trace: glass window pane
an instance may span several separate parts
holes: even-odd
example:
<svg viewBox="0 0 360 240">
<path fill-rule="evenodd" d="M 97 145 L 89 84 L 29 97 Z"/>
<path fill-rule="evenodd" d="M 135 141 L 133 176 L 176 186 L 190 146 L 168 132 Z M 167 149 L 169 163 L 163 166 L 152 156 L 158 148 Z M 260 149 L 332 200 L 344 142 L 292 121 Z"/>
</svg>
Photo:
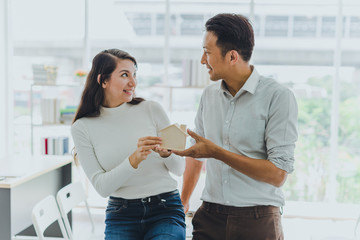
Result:
<svg viewBox="0 0 360 240">
<path fill-rule="evenodd" d="M 347 74 L 342 74 L 341 77 L 340 91 L 339 112 L 339 137 L 338 141 L 339 147 L 339 152 L 337 160 L 337 182 L 338 184 L 336 198 L 337 202 L 359 204 L 360 194 L 358 190 L 360 186 L 359 176 L 360 177 L 359 165 L 360 153 L 359 149 L 360 143 L 360 126 L 359 122 L 360 114 L 359 108 L 360 100 L 359 96 L 360 86 L 360 69 L 358 68 L 347 67 Z"/>
<path fill-rule="evenodd" d="M 266 16 L 265 32 L 265 36 L 271 37 L 282 36 L 287 36 L 288 34 L 288 21 L 289 17 L 287 16 Z"/>
<path fill-rule="evenodd" d="M 322 21 L 321 34 L 322 37 L 333 37 L 335 36 L 336 26 L 336 17 L 334 16 L 330 16 L 332 17 L 322 17 Z"/>
<path fill-rule="evenodd" d="M 156 35 L 164 35 L 165 16 L 164 14 L 157 14 L 156 17 Z M 176 17 L 175 15 L 171 15 L 170 20 L 169 26 L 170 30 L 170 34 L 172 35 L 176 35 L 177 32 Z"/>
<path fill-rule="evenodd" d="M 350 20 L 350 34 L 349 32 L 350 37 L 352 37 L 356 38 L 360 37 L 360 17 L 351 17 Z"/>
<path fill-rule="evenodd" d="M 201 35 L 203 34 L 204 24 L 204 19 L 203 15 L 183 14 L 181 16 L 180 14 L 181 22 L 181 35 Z"/>
<path fill-rule="evenodd" d="M 316 35 L 316 23 L 317 17 L 311 17 L 299 16 L 295 16 L 294 19 L 293 36 L 296 37 L 315 37 Z"/>
<path fill-rule="evenodd" d="M 29 1 L 25 0 L 16 0 L 11 1 L 12 15 L 12 30 L 14 41 L 18 40 L 25 41 L 29 40 L 38 41 L 45 41 L 49 40 L 53 41 L 66 40 L 73 40 L 82 39 L 84 32 L 84 24 L 85 14 L 83 10 L 84 8 L 84 1 L 58 0 L 54 1 L 40 0 Z"/>
<path fill-rule="evenodd" d="M 336 35 L 336 26 L 337 28 L 336 17 L 334 16 L 323 16 L 321 20 L 322 20 L 321 29 L 321 36 L 324 37 L 335 37 Z M 346 17 L 343 17 L 343 37 L 346 31 Z"/>
<path fill-rule="evenodd" d="M 261 19 L 260 16 L 256 15 L 256 17 L 255 15 L 252 23 L 251 21 L 252 27 L 253 25 L 254 34 L 255 36 L 259 36 L 260 34 L 260 27 L 261 21 L 260 23 Z"/>
<path fill-rule="evenodd" d="M 152 25 L 151 20 L 151 14 L 149 13 L 126 13 L 126 15 L 136 34 L 137 35 L 151 35 L 152 29 L 151 30 Z"/>
</svg>

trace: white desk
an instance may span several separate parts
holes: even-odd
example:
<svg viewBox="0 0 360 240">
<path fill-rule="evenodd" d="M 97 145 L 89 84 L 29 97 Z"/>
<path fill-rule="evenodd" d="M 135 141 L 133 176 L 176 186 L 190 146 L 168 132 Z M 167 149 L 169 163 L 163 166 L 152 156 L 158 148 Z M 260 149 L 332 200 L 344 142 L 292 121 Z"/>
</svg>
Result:
<svg viewBox="0 0 360 240">
<path fill-rule="evenodd" d="M 31 212 L 34 205 L 46 196 L 51 194 L 55 196 L 57 191 L 71 182 L 72 174 L 71 166 L 72 160 L 71 156 L 37 156 L 35 157 L 16 157 L 5 159 L 0 159 L 0 177 L 5 176 L 5 179 L 0 180 L 0 232 L 1 240 L 10 240 L 13 235 L 20 233 L 23 235 L 36 235 L 32 225 L 31 216 Z M 58 226 L 55 225 L 49 230 L 53 236 L 61 236 Z"/>
</svg>

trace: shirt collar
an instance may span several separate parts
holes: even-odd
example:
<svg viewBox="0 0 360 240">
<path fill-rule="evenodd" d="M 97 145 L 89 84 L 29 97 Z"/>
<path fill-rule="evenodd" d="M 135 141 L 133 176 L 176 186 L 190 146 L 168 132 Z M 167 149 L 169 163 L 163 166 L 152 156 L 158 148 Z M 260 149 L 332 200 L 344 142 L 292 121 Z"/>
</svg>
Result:
<svg viewBox="0 0 360 240">
<path fill-rule="evenodd" d="M 256 90 L 258 83 L 260 79 L 260 75 L 257 71 L 253 65 L 253 70 L 250 76 L 242 88 L 243 90 L 247 91 L 252 94 L 254 94 Z"/>
<path fill-rule="evenodd" d="M 239 92 L 246 91 L 252 94 L 254 94 L 256 90 L 258 83 L 260 79 L 260 75 L 257 71 L 255 67 L 252 64 L 251 66 L 253 69 L 251 74 L 247 80 L 244 85 L 238 92 L 235 96 L 238 95 Z M 222 90 L 225 94 L 225 92 L 230 94 L 226 88 L 225 85 L 224 81 L 222 79 L 220 86 L 220 90 Z"/>
</svg>

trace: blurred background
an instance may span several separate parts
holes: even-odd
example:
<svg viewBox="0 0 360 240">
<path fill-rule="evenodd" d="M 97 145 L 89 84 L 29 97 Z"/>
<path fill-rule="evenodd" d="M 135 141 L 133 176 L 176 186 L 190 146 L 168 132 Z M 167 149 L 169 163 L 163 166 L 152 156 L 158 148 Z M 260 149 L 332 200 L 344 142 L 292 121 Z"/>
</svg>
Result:
<svg viewBox="0 0 360 240">
<path fill-rule="evenodd" d="M 360 2 L 356 0 L 226 0 L 220 1 L 188 0 L 23 0 L 0 0 L 0 112 L 0 157 L 15 155 L 44 155 L 43 142 L 45 138 L 68 137 L 71 151 L 70 122 L 79 101 L 86 75 L 90 69 L 92 59 L 99 51 L 110 48 L 117 48 L 127 51 L 138 60 L 138 82 L 137 95 L 160 102 L 166 110 L 172 122 L 187 124 L 191 129 L 203 88 L 210 83 L 206 70 L 200 63 L 204 25 L 207 19 L 218 13 L 226 12 L 243 14 L 249 18 L 255 31 L 255 47 L 251 61 L 262 75 L 271 76 L 294 91 L 299 105 L 299 138 L 296 149 L 295 171 L 290 175 L 284 187 L 287 203 L 284 209 L 284 230 L 286 239 L 323 239 L 339 237 L 353 237 L 357 218 L 360 214 L 360 107 Z M 195 210 L 199 206 L 203 180 L 206 174 L 205 168 L 192 199 L 191 210 Z M 99 197 L 89 186 L 92 207 L 100 208 L 105 206 L 106 200 Z M 55 117 L 49 120 L 49 110 Z"/>
</svg>

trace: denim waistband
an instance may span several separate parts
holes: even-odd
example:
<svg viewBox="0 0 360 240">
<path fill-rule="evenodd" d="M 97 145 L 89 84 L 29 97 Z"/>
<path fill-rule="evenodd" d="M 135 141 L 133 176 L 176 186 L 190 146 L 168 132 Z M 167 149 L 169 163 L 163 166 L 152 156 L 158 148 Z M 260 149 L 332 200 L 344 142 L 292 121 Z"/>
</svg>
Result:
<svg viewBox="0 0 360 240">
<path fill-rule="evenodd" d="M 239 207 L 223 205 L 220 204 L 203 201 L 202 205 L 201 207 L 210 212 L 216 212 L 221 214 L 236 215 L 265 215 L 277 213 L 280 213 L 280 208 L 278 207 L 268 205 L 264 205 L 247 207 Z"/>
<path fill-rule="evenodd" d="M 169 197 L 170 197 L 176 194 L 179 194 L 179 192 L 176 188 L 176 190 L 168 192 L 155 195 L 147 197 L 135 199 L 127 199 L 110 196 L 109 198 L 109 202 L 112 202 L 117 203 L 115 202 L 122 203 L 136 204 L 143 203 L 157 203 L 162 201 Z"/>
</svg>

